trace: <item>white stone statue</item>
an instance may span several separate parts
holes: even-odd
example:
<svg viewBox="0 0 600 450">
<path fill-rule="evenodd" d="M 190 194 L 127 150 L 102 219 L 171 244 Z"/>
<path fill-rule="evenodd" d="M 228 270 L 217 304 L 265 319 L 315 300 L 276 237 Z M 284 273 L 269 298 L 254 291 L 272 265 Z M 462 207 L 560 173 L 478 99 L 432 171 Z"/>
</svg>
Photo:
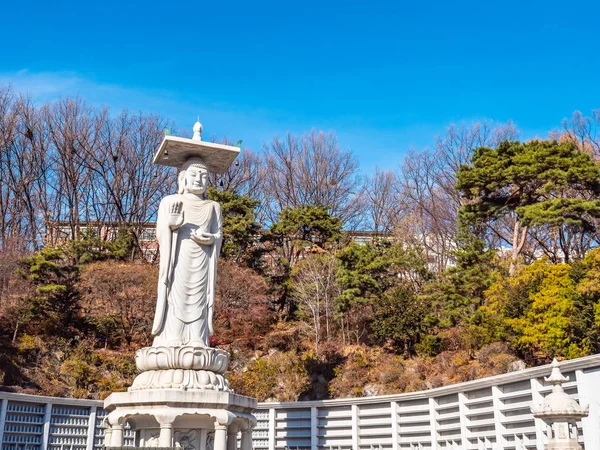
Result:
<svg viewBox="0 0 600 450">
<path fill-rule="evenodd" d="M 200 158 L 192 157 L 182 165 L 178 178 L 178 193 L 164 198 L 160 204 L 157 219 L 157 236 L 160 253 L 160 268 L 157 307 L 152 332 L 154 339 L 153 346 L 175 347 L 180 346 L 209 347 L 209 338 L 213 331 L 212 323 L 214 306 L 217 265 L 222 239 L 222 221 L 220 205 L 205 197 L 209 172 L 207 167 Z"/>
<path fill-rule="evenodd" d="M 209 173 L 224 174 L 241 150 L 237 147 L 201 141 L 202 126 L 198 121 L 194 126 L 194 139 L 166 135 L 153 159 L 155 164 L 180 168 L 177 194 L 167 196 L 161 201 L 157 218 L 157 235 L 160 253 L 160 267 L 157 305 L 153 327 L 154 345 L 136 351 L 136 365 L 139 372 L 127 392 L 113 392 L 104 402 L 108 411 L 105 443 L 106 447 L 123 447 L 126 425 L 136 432 L 136 447 L 178 448 L 185 450 L 230 450 L 237 448 L 237 435 L 241 432 L 241 450 L 252 450 L 252 428 L 257 422 L 252 412 L 257 406 L 256 399 L 234 394 L 225 376 L 229 362 L 229 353 L 221 349 L 209 347 L 214 304 L 217 262 L 222 240 L 222 218 L 219 204 L 205 198 Z"/>
</svg>

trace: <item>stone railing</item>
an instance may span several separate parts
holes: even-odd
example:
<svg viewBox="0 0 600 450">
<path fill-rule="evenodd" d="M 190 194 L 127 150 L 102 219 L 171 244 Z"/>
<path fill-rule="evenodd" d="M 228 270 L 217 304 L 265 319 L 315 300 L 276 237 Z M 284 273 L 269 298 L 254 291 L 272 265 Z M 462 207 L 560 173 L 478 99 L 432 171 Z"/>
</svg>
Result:
<svg viewBox="0 0 600 450">
<path fill-rule="evenodd" d="M 386 396 L 289 403 L 260 403 L 254 414 L 259 421 L 253 431 L 253 449 L 270 450 L 300 449 L 323 450 L 353 449 L 358 450 L 384 449 L 397 450 L 421 449 L 452 450 L 500 450 L 543 449 L 545 427 L 542 421 L 533 417 L 530 407 L 541 403 L 552 387 L 543 380 L 551 373 L 549 365 L 421 392 Z M 106 414 L 101 401 L 56 398 L 0 392 L 0 440 L 3 450 L 47 449 L 60 450 L 100 450 L 104 441 L 103 420 Z M 563 374 L 570 377 L 570 381 L 564 384 L 565 391 L 583 404 L 590 406 L 590 415 L 577 423 L 580 443 L 588 450 L 600 450 L 600 355 L 563 362 L 560 366 Z M 129 449 L 136 444 L 134 433 L 126 430 L 123 444 Z"/>
</svg>

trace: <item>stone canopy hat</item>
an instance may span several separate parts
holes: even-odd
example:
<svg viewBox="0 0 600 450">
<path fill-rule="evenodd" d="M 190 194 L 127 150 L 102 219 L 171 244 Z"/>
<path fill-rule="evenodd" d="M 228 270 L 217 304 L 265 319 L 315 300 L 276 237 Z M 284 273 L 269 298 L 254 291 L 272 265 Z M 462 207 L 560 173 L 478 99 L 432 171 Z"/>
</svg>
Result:
<svg viewBox="0 0 600 450">
<path fill-rule="evenodd" d="M 193 128 L 194 134 L 192 139 L 173 136 L 169 135 L 165 136 L 158 150 L 153 159 L 154 164 L 177 167 L 181 167 L 189 158 L 196 157 L 201 159 L 207 166 L 210 172 L 220 174 L 225 173 L 240 152 L 239 147 L 201 141 L 202 125 L 197 121 Z"/>
</svg>

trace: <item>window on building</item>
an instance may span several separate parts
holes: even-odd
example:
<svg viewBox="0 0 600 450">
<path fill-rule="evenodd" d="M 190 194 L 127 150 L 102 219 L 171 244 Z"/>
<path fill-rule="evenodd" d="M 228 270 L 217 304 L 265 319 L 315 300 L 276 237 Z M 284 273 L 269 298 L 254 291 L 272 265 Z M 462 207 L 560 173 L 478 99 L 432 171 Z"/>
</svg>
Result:
<svg viewBox="0 0 600 450">
<path fill-rule="evenodd" d="M 73 235 L 71 227 L 67 226 L 63 226 L 58 228 L 57 238 L 60 239 L 72 239 Z"/>
<path fill-rule="evenodd" d="M 353 239 L 354 243 L 358 245 L 366 245 L 371 243 L 372 238 L 369 236 L 355 236 Z"/>
<path fill-rule="evenodd" d="M 156 231 L 154 227 L 147 227 L 142 230 L 141 239 L 141 241 L 152 241 L 156 240 Z"/>
</svg>

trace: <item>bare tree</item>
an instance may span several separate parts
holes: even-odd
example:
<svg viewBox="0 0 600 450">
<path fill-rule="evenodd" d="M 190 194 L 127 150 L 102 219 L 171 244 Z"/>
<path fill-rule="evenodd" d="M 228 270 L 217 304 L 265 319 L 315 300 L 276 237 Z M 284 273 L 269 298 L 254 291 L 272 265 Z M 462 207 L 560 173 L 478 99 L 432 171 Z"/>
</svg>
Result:
<svg viewBox="0 0 600 450">
<path fill-rule="evenodd" d="M 373 174 L 365 178 L 363 185 L 362 192 L 364 200 L 364 208 L 362 213 L 369 217 L 365 218 L 371 229 L 377 234 L 381 232 L 387 233 L 391 231 L 396 220 L 401 207 L 399 203 L 397 186 L 398 182 L 397 175 L 392 171 L 381 170 L 379 167 L 375 167 Z"/>
<path fill-rule="evenodd" d="M 432 270 L 443 271 L 451 261 L 451 252 L 456 248 L 457 214 L 461 204 L 461 198 L 455 187 L 457 171 L 461 165 L 468 164 L 475 149 L 484 146 L 495 146 L 505 140 L 515 140 L 519 135 L 513 123 L 495 124 L 489 121 L 483 121 L 470 125 L 457 126 L 452 124 L 447 130 L 445 134 L 437 139 L 433 151 L 410 152 L 405 159 L 399 174 L 399 199 L 401 211 L 395 224 L 395 230 L 400 238 L 422 247 L 425 251 Z"/>
<path fill-rule="evenodd" d="M 446 191 L 440 185 L 443 176 L 439 172 L 439 167 L 435 155 L 426 151 L 418 153 L 414 152 L 407 156 L 401 169 L 400 180 L 400 194 L 402 211 L 395 225 L 395 230 L 398 238 L 412 245 L 422 247 L 432 267 L 438 272 L 442 271 L 448 266 L 450 257 L 456 241 L 456 216 L 458 208 Z"/>
<path fill-rule="evenodd" d="M 89 206 L 93 209 L 93 216 L 95 220 L 103 222 L 107 221 L 124 227 L 133 228 L 135 236 L 140 236 L 145 223 L 155 216 L 160 199 L 174 188 L 173 177 L 169 168 L 152 164 L 152 156 L 162 139 L 164 128 L 169 124 L 158 116 L 138 114 L 131 115 L 126 110 L 111 120 L 107 110 L 95 113 L 94 119 L 96 140 L 83 139 L 81 143 L 86 168 L 93 174 L 93 192 Z"/>
<path fill-rule="evenodd" d="M 360 199 L 356 192 L 361 183 L 358 173 L 358 161 L 351 151 L 339 149 L 336 135 L 331 132 L 327 133 L 313 130 L 299 137 L 288 133 L 284 140 L 275 137 L 269 146 L 264 146 L 263 151 L 266 161 L 266 172 L 263 186 L 267 218 L 272 221 L 276 221 L 278 213 L 286 207 L 298 207 L 304 205 L 327 206 L 333 215 L 338 217 L 350 227 L 357 224 L 360 219 Z"/>
<path fill-rule="evenodd" d="M 20 231 L 17 218 L 20 212 L 15 209 L 15 190 L 9 181 L 11 176 L 10 169 L 14 155 L 13 148 L 15 139 L 16 125 L 17 117 L 14 110 L 14 94 L 9 87 L 2 87 L 0 90 L 0 179 L 3 181 L 0 184 L 0 235 L 2 250 L 6 248 L 15 236 L 19 235 Z"/>
<path fill-rule="evenodd" d="M 91 129 L 93 125 L 90 118 L 91 109 L 82 99 L 64 99 L 53 104 L 42 107 L 42 115 L 49 134 L 50 144 L 52 148 L 50 159 L 52 164 L 56 171 L 53 181 L 57 196 L 57 203 L 60 207 L 59 216 L 67 220 L 71 229 L 71 234 L 74 238 L 78 238 L 80 233 L 79 222 L 88 219 L 85 215 L 84 193 L 91 189 L 91 174 L 82 155 L 86 147 L 93 145 L 94 135 Z"/>
<path fill-rule="evenodd" d="M 81 230 L 81 223 L 100 223 L 109 222 L 115 226 L 133 227 L 137 236 L 145 223 L 155 216 L 160 198 L 173 190 L 173 177 L 169 174 L 170 169 L 152 164 L 152 157 L 162 138 L 164 128 L 172 125 L 156 115 L 130 114 L 126 111 L 114 117 L 105 109 L 101 110 L 90 106 L 80 99 L 66 99 L 36 107 L 27 96 L 14 94 L 10 88 L 4 86 L 0 91 L 0 232 L 0 250 L 19 246 L 23 249 L 39 249 L 48 237 L 46 226 L 50 223 L 67 222 L 72 237 L 77 238 Z"/>
<path fill-rule="evenodd" d="M 266 169 L 264 162 L 260 155 L 245 147 L 224 175 L 212 174 L 209 180 L 209 185 L 213 186 L 217 186 L 221 189 L 234 191 L 241 195 L 246 195 L 254 199 L 261 200 L 261 189 L 265 177 Z M 218 142 L 227 145 L 234 145 L 229 139 L 226 138 Z"/>
<path fill-rule="evenodd" d="M 592 110 L 592 117 L 586 117 L 579 111 L 574 111 L 570 119 L 563 119 L 561 132 L 552 132 L 549 137 L 559 140 L 566 138 L 570 141 L 575 142 L 581 150 L 587 151 L 596 158 L 600 158 L 600 109 Z"/>
<path fill-rule="evenodd" d="M 45 217 L 45 209 L 48 203 L 47 177 L 50 171 L 46 149 L 39 135 L 39 116 L 28 97 L 21 95 L 16 97 L 8 87 L 0 90 L 0 173 L 2 181 L 0 189 L 0 210 L 2 214 L 0 221 L 0 236 L 2 248 L 13 247 L 18 242 L 20 247 L 27 248 L 27 241 L 34 248 L 40 248 L 42 235 L 40 216 Z"/>
<path fill-rule="evenodd" d="M 329 340 L 332 332 L 334 300 L 341 292 L 339 287 L 336 283 L 336 275 L 338 268 L 338 260 L 331 254 L 318 254 L 309 256 L 301 261 L 296 268 L 293 278 L 293 287 L 292 296 L 299 304 L 299 312 L 308 312 L 312 321 L 315 339 L 315 350 L 318 355 L 322 333 L 323 320 L 325 327 L 325 339 Z"/>
<path fill-rule="evenodd" d="M 50 209 L 54 199 L 54 194 L 51 189 L 52 183 L 52 170 L 50 163 L 48 143 L 42 125 L 40 114 L 28 97 L 20 96 L 16 105 L 19 118 L 19 123 L 17 128 L 18 136 L 18 154 L 14 159 L 14 170 L 19 172 L 22 186 L 22 190 L 20 196 L 28 224 L 28 236 L 33 249 L 39 249 L 44 243 L 44 225 L 50 218 Z"/>
</svg>

